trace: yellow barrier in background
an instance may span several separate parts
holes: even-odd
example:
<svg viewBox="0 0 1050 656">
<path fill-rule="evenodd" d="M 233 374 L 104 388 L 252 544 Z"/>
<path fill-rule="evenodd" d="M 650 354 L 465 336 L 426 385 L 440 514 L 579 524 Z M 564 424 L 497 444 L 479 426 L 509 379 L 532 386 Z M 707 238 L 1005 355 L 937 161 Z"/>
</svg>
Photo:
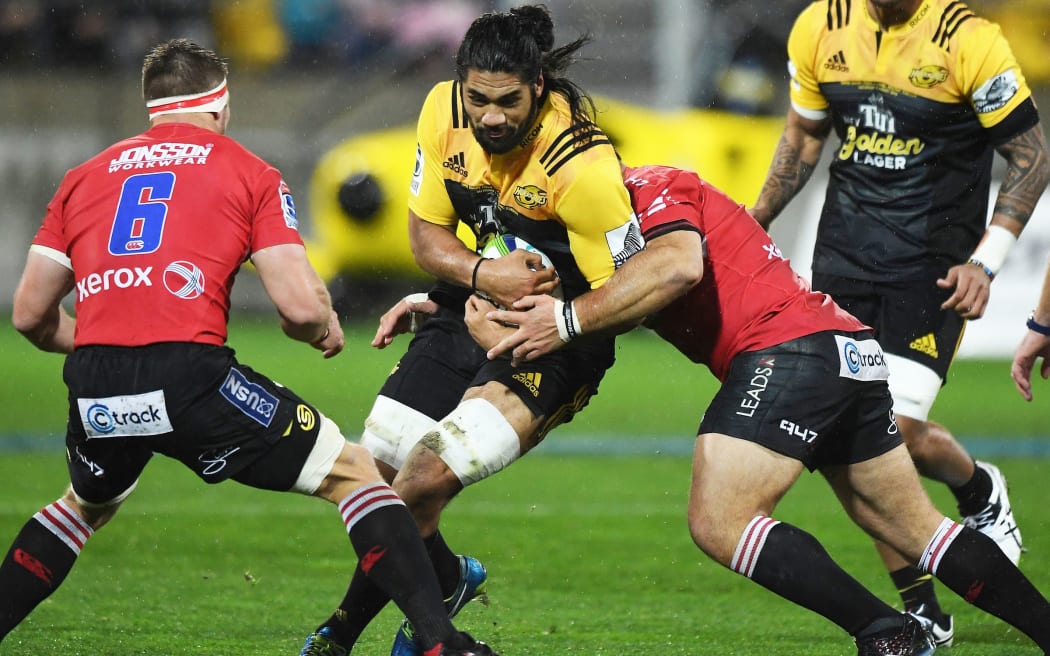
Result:
<svg viewBox="0 0 1050 656">
<path fill-rule="evenodd" d="M 414 125 L 367 133 L 344 140 L 323 155 L 312 176 L 309 193 L 312 222 L 309 249 L 314 266 L 326 281 L 342 273 L 422 275 L 411 256 L 406 229 L 408 188 L 414 162 L 416 142 Z M 598 122 L 610 137 L 627 164 L 664 164 L 692 169 L 743 204 L 749 204 L 756 199 L 783 126 L 783 117 L 761 117 L 692 109 L 663 112 L 598 97 Z M 473 236 L 463 228 L 459 236 L 468 244 L 473 244 Z"/>
</svg>

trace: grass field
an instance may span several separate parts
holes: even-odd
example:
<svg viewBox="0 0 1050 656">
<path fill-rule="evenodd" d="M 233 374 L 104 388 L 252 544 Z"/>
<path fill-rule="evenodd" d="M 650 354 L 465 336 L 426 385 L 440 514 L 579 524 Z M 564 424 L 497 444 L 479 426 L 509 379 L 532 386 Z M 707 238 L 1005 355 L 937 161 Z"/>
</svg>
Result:
<svg viewBox="0 0 1050 656">
<path fill-rule="evenodd" d="M 831 656 L 856 653 L 849 638 L 832 625 L 712 563 L 691 544 L 684 519 L 690 460 L 665 447 L 668 434 L 685 447 L 715 386 L 711 377 L 654 339 L 641 333 L 622 340 L 618 363 L 590 407 L 576 421 L 550 435 L 550 444 L 499 475 L 470 488 L 449 508 L 442 526 L 452 547 L 478 556 L 490 569 L 490 605 L 469 605 L 457 623 L 510 656 L 563 654 Z M 116 520 L 92 538 L 66 584 L 1 645 L 3 656 L 185 654 L 274 656 L 297 653 L 302 640 L 342 597 L 354 558 L 335 509 L 315 499 L 261 492 L 230 484 L 209 488 L 175 463 L 157 458 Z M 999 444 L 1006 455 L 995 459 L 1011 481 L 1011 495 L 1028 549 L 1021 566 L 1039 588 L 1050 591 L 1050 520 L 1043 511 L 1046 461 L 1025 454 L 1047 434 L 1050 385 L 1037 388 L 1037 404 L 1025 404 L 1011 387 L 1005 363 L 960 363 L 938 406 L 938 417 L 978 445 Z M 30 515 L 59 494 L 67 480 L 60 453 L 53 449 L 65 415 L 59 357 L 36 353 L 6 326 L 0 333 L 0 360 L 7 374 L 0 383 L 4 414 L 0 434 L 33 436 L 8 444 L 48 446 L 42 451 L 0 448 L 0 549 L 4 549 Z M 356 432 L 379 385 L 404 345 L 378 352 L 366 347 L 371 328 L 351 330 L 348 353 L 324 362 L 311 350 L 281 338 L 273 320 L 240 319 L 230 336 L 242 359 L 313 400 L 351 433 Z M 849 523 L 819 476 L 804 475 L 776 516 L 811 530 L 845 567 L 892 604 L 897 598 L 868 540 Z M 956 616 L 957 645 L 947 652 L 959 656 L 1027 656 L 1041 653 L 1022 634 L 965 604 L 942 588 L 941 603 Z M 400 614 L 389 608 L 361 639 L 354 655 L 386 655 Z M 938 506 L 951 513 L 950 496 L 944 486 L 928 486 Z M 604 456 L 560 446 L 593 444 Z"/>
</svg>

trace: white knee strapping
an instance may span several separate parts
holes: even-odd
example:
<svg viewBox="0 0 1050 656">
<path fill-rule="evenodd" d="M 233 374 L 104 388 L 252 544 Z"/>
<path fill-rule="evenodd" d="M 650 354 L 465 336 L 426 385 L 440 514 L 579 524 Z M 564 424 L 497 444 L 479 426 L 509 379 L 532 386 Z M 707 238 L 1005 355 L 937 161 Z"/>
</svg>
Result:
<svg viewBox="0 0 1050 656">
<path fill-rule="evenodd" d="M 477 398 L 464 401 L 451 413 L 439 422 L 436 428 L 427 433 L 423 440 L 457 476 L 464 486 L 481 480 L 505 468 L 520 456 L 520 443 L 517 433 L 504 416 L 490 403 L 484 399 Z"/>
<path fill-rule="evenodd" d="M 895 414 L 926 422 L 931 408 L 942 386 L 942 379 L 932 370 L 911 360 L 895 355 L 887 353 L 885 355 L 890 374 L 888 384 L 893 400 L 893 408 Z"/>
<path fill-rule="evenodd" d="M 375 459 L 385 463 L 397 470 L 401 469 L 410 451 L 428 431 L 432 430 L 436 422 L 426 415 L 389 397 L 378 396 L 368 417 L 359 443 L 369 450 Z"/>
<path fill-rule="evenodd" d="M 312 495 L 331 471 L 341 454 L 344 447 L 347 442 L 337 426 L 332 420 L 321 414 L 318 434 L 315 444 L 308 457 L 292 490 L 305 494 Z"/>
</svg>

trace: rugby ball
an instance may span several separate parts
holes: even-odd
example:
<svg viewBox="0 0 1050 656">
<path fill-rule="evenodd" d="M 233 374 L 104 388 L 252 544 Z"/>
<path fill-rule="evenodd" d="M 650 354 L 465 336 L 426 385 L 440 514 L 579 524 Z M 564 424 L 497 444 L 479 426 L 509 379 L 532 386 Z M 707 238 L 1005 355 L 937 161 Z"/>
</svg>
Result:
<svg viewBox="0 0 1050 656">
<path fill-rule="evenodd" d="M 479 254 L 484 258 L 491 259 L 499 258 L 516 250 L 525 250 L 539 255 L 545 268 L 553 268 L 553 264 L 549 257 L 539 249 L 520 237 L 509 233 L 505 233 L 492 236 L 486 241 Z M 551 294 L 559 299 L 564 298 L 559 284 Z"/>
</svg>

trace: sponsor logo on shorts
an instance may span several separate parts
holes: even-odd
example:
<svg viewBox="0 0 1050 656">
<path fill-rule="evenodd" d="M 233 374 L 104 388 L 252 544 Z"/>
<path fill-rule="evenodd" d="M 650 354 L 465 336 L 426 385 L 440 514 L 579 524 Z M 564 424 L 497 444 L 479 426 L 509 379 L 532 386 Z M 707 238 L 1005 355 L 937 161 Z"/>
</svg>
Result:
<svg viewBox="0 0 1050 656">
<path fill-rule="evenodd" d="M 765 357 L 760 360 L 759 365 L 754 371 L 744 396 L 741 400 L 736 414 L 741 416 L 752 417 L 761 404 L 762 396 L 768 386 L 775 369 L 775 357 Z"/>
<path fill-rule="evenodd" d="M 938 358 L 938 353 L 935 336 L 931 333 L 912 341 L 909 345 L 910 349 L 923 353 L 935 359 Z"/>
<path fill-rule="evenodd" d="M 296 411 L 296 420 L 303 431 L 308 431 L 312 430 L 316 423 L 316 414 L 310 407 L 304 404 L 298 404 Z"/>
<path fill-rule="evenodd" d="M 77 402 L 82 424 L 89 439 L 94 438 L 157 435 L 173 431 L 167 412 L 163 391 L 159 390 L 136 395 L 118 396 L 99 398 L 78 398 Z"/>
<path fill-rule="evenodd" d="M 279 400 L 260 385 L 251 382 L 238 370 L 232 367 L 220 388 L 221 395 L 235 407 L 248 417 L 265 427 L 269 427 L 275 415 Z"/>
<path fill-rule="evenodd" d="M 779 424 L 779 428 L 786 431 L 788 434 L 799 438 L 806 443 L 812 443 L 818 437 L 818 433 L 784 418 Z"/>
<path fill-rule="evenodd" d="M 848 337 L 835 335 L 840 361 L 840 370 L 838 374 L 842 377 L 865 381 L 878 380 L 886 380 L 889 374 L 884 354 L 878 342 L 874 339 L 860 340 L 854 340 Z"/>
<path fill-rule="evenodd" d="M 76 458 L 78 461 L 88 468 L 92 475 L 98 478 L 104 476 L 105 472 L 105 469 L 93 461 L 84 456 L 78 447 L 75 448 Z M 67 451 L 67 458 L 68 456 L 68 449 Z"/>
<path fill-rule="evenodd" d="M 538 397 L 542 374 L 538 372 L 515 373 L 512 378 L 523 385 L 532 393 L 534 397 Z"/>
</svg>

